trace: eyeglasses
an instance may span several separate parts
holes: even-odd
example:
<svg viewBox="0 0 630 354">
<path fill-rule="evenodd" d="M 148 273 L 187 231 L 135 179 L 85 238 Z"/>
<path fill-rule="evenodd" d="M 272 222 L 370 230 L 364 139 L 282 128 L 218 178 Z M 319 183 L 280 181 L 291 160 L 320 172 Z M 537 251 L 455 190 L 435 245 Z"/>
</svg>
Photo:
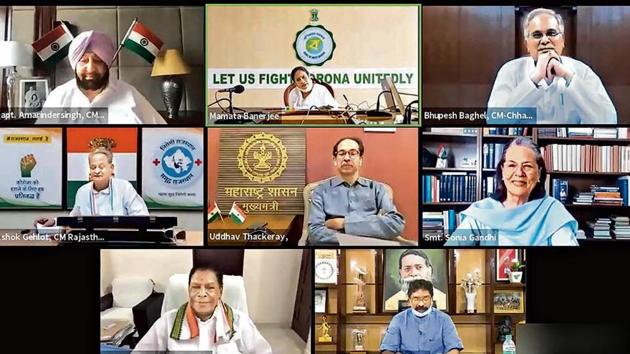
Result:
<svg viewBox="0 0 630 354">
<path fill-rule="evenodd" d="M 527 36 L 528 38 L 532 38 L 536 40 L 539 40 L 543 38 L 543 36 L 546 36 L 551 39 L 556 37 L 562 34 L 563 33 L 556 30 L 552 29 L 545 32 L 547 33 L 543 33 L 540 31 L 536 31 L 532 33 Z"/>
<path fill-rule="evenodd" d="M 412 302 L 418 302 L 427 303 L 431 300 L 431 296 L 426 296 L 422 297 L 413 297 L 409 300 Z"/>
<path fill-rule="evenodd" d="M 506 175 L 510 175 L 516 171 L 517 169 L 521 170 L 527 174 L 531 174 L 535 172 L 537 168 L 530 163 L 531 162 L 527 162 L 523 164 L 509 163 L 504 163 L 503 166 L 504 174 Z"/>
<path fill-rule="evenodd" d="M 360 152 L 359 151 L 355 149 L 350 149 L 352 150 L 344 151 L 346 150 L 341 150 L 337 151 L 336 156 L 336 157 L 340 158 L 344 158 L 347 154 L 352 159 L 356 159 L 360 154 Z"/>
</svg>

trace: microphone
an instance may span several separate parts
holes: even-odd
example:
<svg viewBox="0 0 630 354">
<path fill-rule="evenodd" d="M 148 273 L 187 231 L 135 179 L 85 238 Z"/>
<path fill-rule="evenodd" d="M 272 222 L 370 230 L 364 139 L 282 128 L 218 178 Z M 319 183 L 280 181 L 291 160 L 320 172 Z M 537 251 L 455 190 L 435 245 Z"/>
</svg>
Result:
<svg viewBox="0 0 630 354">
<path fill-rule="evenodd" d="M 226 92 L 239 94 L 243 92 L 244 92 L 245 89 L 243 85 L 237 85 L 231 88 L 221 89 L 216 92 Z"/>
<path fill-rule="evenodd" d="M 343 96 L 347 104 L 346 107 L 346 109 L 349 109 L 350 107 L 349 101 L 344 93 Z"/>
</svg>

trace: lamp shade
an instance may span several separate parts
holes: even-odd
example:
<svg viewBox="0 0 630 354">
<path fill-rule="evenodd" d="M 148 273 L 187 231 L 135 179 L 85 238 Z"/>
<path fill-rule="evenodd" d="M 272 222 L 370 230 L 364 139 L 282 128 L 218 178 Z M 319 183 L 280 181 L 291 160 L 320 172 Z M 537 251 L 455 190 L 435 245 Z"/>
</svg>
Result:
<svg viewBox="0 0 630 354">
<path fill-rule="evenodd" d="M 0 53 L 2 53 L 0 56 L 0 67 L 4 68 L 9 67 L 16 67 L 20 66 L 25 67 L 32 67 L 32 49 L 25 45 L 21 43 L 14 41 L 0 41 Z"/>
<path fill-rule="evenodd" d="M 175 49 L 168 49 L 161 55 L 155 58 L 151 75 L 152 77 L 163 76 L 182 75 L 190 73 L 190 69 L 184 61 L 182 56 L 179 50 Z"/>
</svg>

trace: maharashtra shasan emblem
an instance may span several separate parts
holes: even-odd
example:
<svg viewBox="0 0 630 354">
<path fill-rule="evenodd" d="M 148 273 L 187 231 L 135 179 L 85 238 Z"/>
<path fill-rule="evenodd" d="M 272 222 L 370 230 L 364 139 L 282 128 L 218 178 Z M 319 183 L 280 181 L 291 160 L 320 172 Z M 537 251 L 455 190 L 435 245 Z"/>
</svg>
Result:
<svg viewBox="0 0 630 354">
<path fill-rule="evenodd" d="M 238 157 L 238 166 L 243 175 L 252 181 L 260 183 L 270 182 L 279 177 L 283 173 L 286 168 L 288 157 L 287 151 L 281 140 L 272 134 L 262 133 L 258 133 L 247 138 L 239 148 Z"/>
<path fill-rule="evenodd" d="M 293 44 L 297 57 L 303 62 L 308 65 L 322 65 L 327 61 L 331 59 L 336 46 L 332 32 L 328 31 L 324 26 L 314 24 L 319 20 L 317 16 L 318 11 L 314 8 L 311 12 L 311 24 L 306 26 L 296 34 L 296 38 Z"/>
</svg>

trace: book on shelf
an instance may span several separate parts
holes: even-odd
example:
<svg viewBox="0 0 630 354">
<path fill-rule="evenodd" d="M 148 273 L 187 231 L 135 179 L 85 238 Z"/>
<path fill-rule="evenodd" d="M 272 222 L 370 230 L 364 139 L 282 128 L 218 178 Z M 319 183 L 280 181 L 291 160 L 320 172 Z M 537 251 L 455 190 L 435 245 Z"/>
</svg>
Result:
<svg viewBox="0 0 630 354">
<path fill-rule="evenodd" d="M 482 196 L 484 197 L 488 197 L 492 195 L 495 191 L 495 176 L 486 176 L 484 180 L 483 178 L 482 192 Z"/>
<path fill-rule="evenodd" d="M 495 168 L 501 159 L 503 152 L 505 144 L 501 143 L 484 143 L 483 148 L 483 168 L 487 168 L 491 169 Z"/>
<path fill-rule="evenodd" d="M 499 135 L 508 136 L 526 136 L 531 135 L 531 128 L 527 127 L 493 127 L 489 128 L 484 128 L 484 135 L 487 136 Z"/>
<path fill-rule="evenodd" d="M 627 205 L 628 196 L 627 187 L 623 190 L 619 185 L 615 186 L 610 186 L 590 185 L 590 191 L 586 192 L 580 192 L 576 194 L 573 204 L 580 205 L 593 205 L 616 206 L 620 206 Z M 619 181 L 627 185 L 628 178 L 620 178 Z M 554 188 L 555 186 L 555 180 L 554 182 Z"/>
<path fill-rule="evenodd" d="M 595 128 L 573 127 L 571 128 L 538 128 L 538 137 L 544 137 L 571 138 L 573 137 L 580 138 L 609 139 L 628 139 L 628 128 Z"/>
<path fill-rule="evenodd" d="M 630 173 L 630 146 L 607 146 L 567 144 L 550 144 L 541 148 L 547 171 L 577 172 L 600 173 Z"/>
<path fill-rule="evenodd" d="M 422 225 L 423 233 L 435 235 L 452 234 L 464 218 L 463 214 L 457 212 L 453 209 L 433 212 L 422 212 Z"/>
<path fill-rule="evenodd" d="M 475 198 L 477 176 L 466 172 L 446 172 L 436 175 L 423 175 L 423 180 L 422 199 L 423 203 L 456 202 L 473 202 Z"/>
<path fill-rule="evenodd" d="M 448 128 L 432 127 L 429 132 L 431 133 L 438 134 L 477 134 L 479 128 Z"/>
<path fill-rule="evenodd" d="M 564 204 L 567 202 L 568 197 L 569 187 L 568 180 L 562 179 L 553 179 L 552 188 L 552 197 L 553 197 L 558 200 Z"/>
<path fill-rule="evenodd" d="M 626 216 L 615 216 L 617 215 L 611 217 L 612 224 L 611 227 L 611 231 L 616 239 L 630 239 L 630 217 Z"/>
<path fill-rule="evenodd" d="M 594 221 L 588 221 L 587 224 L 586 234 L 590 237 L 598 239 L 611 239 L 611 221 L 610 217 L 601 217 Z"/>
</svg>

